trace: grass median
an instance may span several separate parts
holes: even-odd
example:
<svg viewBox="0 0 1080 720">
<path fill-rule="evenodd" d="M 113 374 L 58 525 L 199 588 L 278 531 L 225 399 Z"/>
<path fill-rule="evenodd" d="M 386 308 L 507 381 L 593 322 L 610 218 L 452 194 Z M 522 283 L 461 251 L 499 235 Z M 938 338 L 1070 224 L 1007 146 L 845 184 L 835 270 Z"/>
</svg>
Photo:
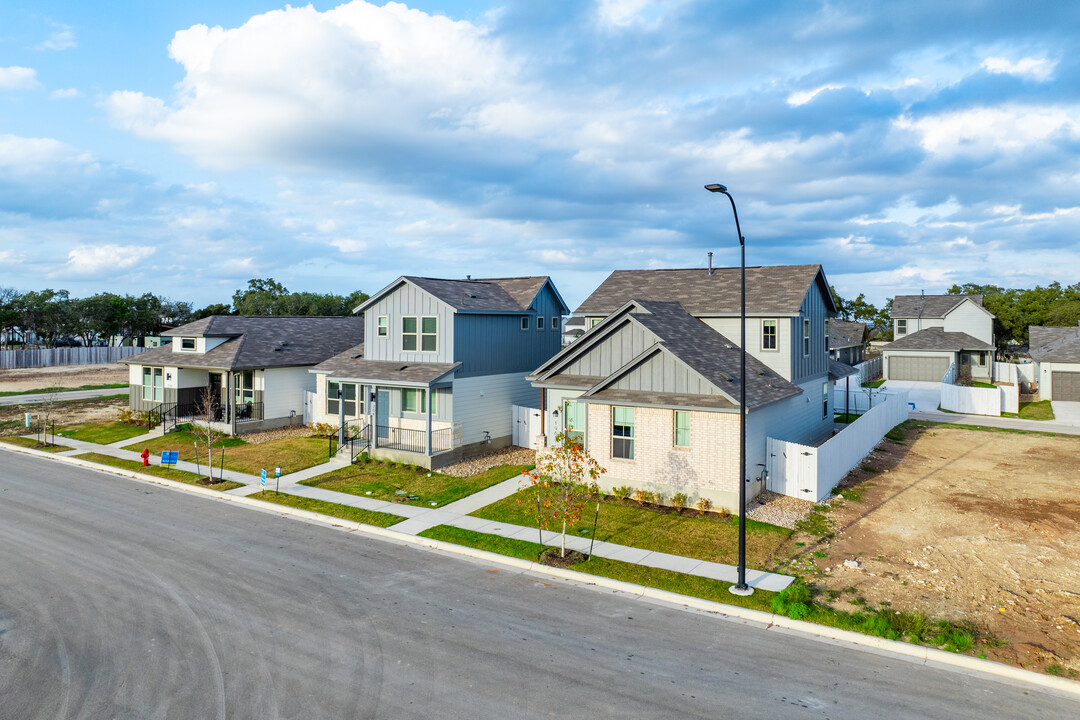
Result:
<svg viewBox="0 0 1080 720">
<path fill-rule="evenodd" d="M 86 453 L 78 456 L 79 459 L 132 471 L 207 488 L 218 491 L 226 491 L 243 485 L 232 481 L 224 481 L 210 485 L 200 482 L 200 476 L 195 473 L 157 465 L 142 466 L 141 462 L 106 455 L 98 453 Z"/>
<path fill-rule="evenodd" d="M 388 527 L 406 519 L 403 517 L 387 513 L 383 513 L 325 501 L 269 491 L 263 491 L 248 496 L 248 497 L 294 508 L 318 513 L 342 519 L 379 527 Z"/>
<path fill-rule="evenodd" d="M 273 476 L 275 467 L 281 467 L 284 475 L 326 462 L 328 458 L 328 445 L 325 439 L 313 437 L 290 437 L 258 444 L 250 444 L 237 437 L 224 437 L 214 442 L 213 452 L 214 468 L 219 467 L 221 460 L 220 449 L 225 448 L 223 468 L 257 476 L 261 469 L 266 469 L 269 476 Z M 138 452 L 145 448 L 155 455 L 165 450 L 177 450 L 179 459 L 185 461 L 207 463 L 205 437 L 193 432 L 177 431 L 124 448 Z M 197 441 L 199 447 L 197 456 L 195 445 Z"/>
<path fill-rule="evenodd" d="M 68 426 L 56 434 L 59 436 L 104 445 L 144 435 L 149 431 L 146 427 L 131 425 L 117 421 L 95 423 L 86 423 Z"/>
<path fill-rule="evenodd" d="M 30 448 L 52 453 L 61 452 L 74 449 L 70 447 L 58 444 L 54 444 L 44 445 L 35 438 L 21 437 L 19 436 L 1 437 L 0 441 L 17 446 Z"/>
</svg>

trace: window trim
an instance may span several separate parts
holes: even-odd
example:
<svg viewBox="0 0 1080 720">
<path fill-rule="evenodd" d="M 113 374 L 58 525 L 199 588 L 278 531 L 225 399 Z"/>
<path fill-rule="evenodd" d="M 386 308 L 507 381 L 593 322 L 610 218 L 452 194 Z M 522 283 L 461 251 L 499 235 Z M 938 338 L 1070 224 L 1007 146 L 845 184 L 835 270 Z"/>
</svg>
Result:
<svg viewBox="0 0 1080 720">
<path fill-rule="evenodd" d="M 389 337 L 389 319 L 387 315 L 379 315 L 377 318 L 377 337 Z"/>
<path fill-rule="evenodd" d="M 197 338 L 193 337 L 181 337 L 181 343 L 180 348 L 181 352 L 197 352 Z M 192 347 L 185 347 L 185 344 L 190 341 Z"/>
<path fill-rule="evenodd" d="M 340 385 L 343 389 L 343 394 L 341 399 L 345 404 L 345 418 L 356 418 L 363 415 L 363 386 L 358 383 L 340 382 L 327 378 L 326 383 L 326 414 L 337 417 L 340 413 L 340 407 L 331 410 L 331 403 L 337 403 L 338 399 L 336 390 L 331 393 L 330 385 Z M 353 400 L 347 399 L 344 389 L 346 387 L 353 387 Z M 349 413 L 349 407 L 350 402 L 353 406 L 353 413 Z"/>
<path fill-rule="evenodd" d="M 544 330 L 545 324 L 545 318 L 541 315 L 536 315 L 536 330 L 540 331 Z"/>
<path fill-rule="evenodd" d="M 763 352 L 778 352 L 778 320 L 774 319 L 762 319 L 761 334 L 761 348 Z M 772 347 L 766 347 L 766 328 L 770 327 L 769 323 L 771 323 L 772 333 Z"/>
<path fill-rule="evenodd" d="M 401 321 L 402 336 L 401 349 L 402 352 L 419 352 L 419 331 L 420 327 L 419 322 L 419 316 L 411 315 L 409 316 L 402 316 Z M 414 330 L 408 333 L 405 328 L 406 321 L 411 319 L 414 323 Z M 415 346 L 411 349 L 406 348 L 406 340 L 411 337 Z"/>
<path fill-rule="evenodd" d="M 617 406 L 612 406 L 611 455 L 612 459 L 628 460 L 633 461 L 635 458 L 635 435 L 634 431 L 636 424 L 636 417 L 635 408 L 631 407 Z M 616 435 L 616 412 L 619 410 L 629 411 L 631 415 L 631 420 L 629 425 L 622 423 L 617 426 L 621 427 L 629 427 L 629 435 Z M 626 456 L 616 454 L 617 443 L 622 442 L 627 450 Z"/>
<path fill-rule="evenodd" d="M 529 316 L 521 316 L 521 324 L 520 328 L 522 331 L 526 331 L 530 329 L 531 325 L 530 321 Z"/>
<path fill-rule="evenodd" d="M 803 357 L 809 357 L 810 353 L 810 319 L 803 319 Z"/>
<path fill-rule="evenodd" d="M 143 389 L 142 393 L 144 401 L 155 402 L 163 402 L 164 388 L 164 367 L 143 366 Z M 150 383 L 146 383 L 148 375 Z"/>
<path fill-rule="evenodd" d="M 561 325 L 559 317 L 553 316 L 551 319 L 551 324 L 550 326 L 552 330 L 558 331 Z"/>
<path fill-rule="evenodd" d="M 433 353 L 438 352 L 438 316 L 421 316 L 418 323 L 419 345 L 419 351 Z M 424 323 L 428 320 L 433 320 L 435 327 L 434 332 L 429 333 L 424 331 Z M 424 340 L 428 337 L 432 338 L 433 342 L 433 347 L 429 350 L 424 348 Z"/>
<path fill-rule="evenodd" d="M 907 319 L 897 319 L 896 324 L 895 335 L 904 335 L 908 334 L 907 323 Z"/>
<path fill-rule="evenodd" d="M 692 438 L 691 431 L 692 424 L 690 411 L 684 410 L 673 410 L 673 447 L 687 449 L 691 447 Z M 680 428 L 679 427 L 679 421 L 680 415 L 685 416 L 686 422 L 686 426 L 684 429 L 686 435 L 684 443 L 680 444 L 679 439 Z"/>
<path fill-rule="evenodd" d="M 426 390 L 421 388 L 402 388 L 400 397 L 402 414 L 408 413 L 416 415 L 426 413 Z M 412 393 L 416 393 L 415 409 L 407 409 L 405 398 Z"/>
<path fill-rule="evenodd" d="M 830 398 L 830 394 L 829 383 L 825 382 L 822 387 L 823 387 L 823 394 L 822 398 L 823 404 L 823 419 L 828 418 L 828 407 Z"/>
<path fill-rule="evenodd" d="M 591 318 L 590 330 L 593 326 L 594 327 L 602 322 L 602 318 Z"/>
<path fill-rule="evenodd" d="M 569 440 L 574 441 L 580 444 L 584 444 L 585 428 L 586 424 L 585 420 L 586 404 L 579 399 L 564 399 L 562 411 L 563 413 L 563 430 Z M 579 416 L 580 422 L 580 427 L 576 427 L 572 424 L 570 406 L 574 406 L 574 415 Z"/>
<path fill-rule="evenodd" d="M 824 336 L 825 348 L 828 350 L 830 346 L 829 344 L 830 326 L 830 321 L 827 317 L 824 322 Z"/>
</svg>

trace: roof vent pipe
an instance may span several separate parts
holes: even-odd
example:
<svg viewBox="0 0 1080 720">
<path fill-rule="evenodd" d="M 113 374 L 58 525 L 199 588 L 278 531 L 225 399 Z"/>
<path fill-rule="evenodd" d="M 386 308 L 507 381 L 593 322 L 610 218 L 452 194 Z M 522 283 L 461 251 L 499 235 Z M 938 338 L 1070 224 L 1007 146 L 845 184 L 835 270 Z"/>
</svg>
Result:
<svg viewBox="0 0 1080 720">
<path fill-rule="evenodd" d="M 467 274 L 466 279 L 468 280 L 466 281 L 471 281 L 471 275 Z"/>
<path fill-rule="evenodd" d="M 713 265 L 712 267 L 713 252 L 709 251 L 708 254 L 708 274 L 711 275 L 713 274 Z"/>
</svg>

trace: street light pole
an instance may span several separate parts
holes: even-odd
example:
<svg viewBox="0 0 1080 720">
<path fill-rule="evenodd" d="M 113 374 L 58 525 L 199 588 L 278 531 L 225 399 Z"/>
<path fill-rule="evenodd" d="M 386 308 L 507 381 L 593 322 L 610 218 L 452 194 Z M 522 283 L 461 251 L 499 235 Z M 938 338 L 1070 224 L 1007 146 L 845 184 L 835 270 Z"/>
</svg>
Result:
<svg viewBox="0 0 1080 720">
<path fill-rule="evenodd" d="M 736 584 L 728 588 L 732 594 L 744 596 L 752 594 L 753 590 L 746 582 L 746 401 L 746 290 L 745 267 L 745 239 L 741 233 L 735 202 L 724 185 L 711 184 L 704 187 L 709 191 L 715 193 L 721 193 L 728 197 L 733 211 L 740 246 L 741 298 L 740 324 L 741 328 L 740 357 L 740 389 L 739 456 L 740 460 L 739 485 L 738 575 Z"/>
</svg>

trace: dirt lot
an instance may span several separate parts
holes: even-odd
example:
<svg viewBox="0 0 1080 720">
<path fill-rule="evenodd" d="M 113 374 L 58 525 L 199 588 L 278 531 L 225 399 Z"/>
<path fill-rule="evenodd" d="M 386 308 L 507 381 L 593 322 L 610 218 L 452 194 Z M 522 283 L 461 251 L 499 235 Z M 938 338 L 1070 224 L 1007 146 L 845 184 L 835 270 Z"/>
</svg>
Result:
<svg viewBox="0 0 1080 720">
<path fill-rule="evenodd" d="M 52 387 L 77 387 L 85 385 L 96 385 L 122 383 L 128 382 L 128 366 L 120 364 L 101 364 L 97 365 L 82 365 L 10 370 L 0 370 L 0 392 L 17 392 Z"/>
<path fill-rule="evenodd" d="M 973 623 L 1004 641 L 1001 647 L 985 650 L 991 658 L 1034 669 L 1046 669 L 1051 663 L 1080 675 L 1080 497 L 1077 492 L 1080 475 L 1080 438 L 967 430 L 942 424 L 909 427 L 903 445 L 887 440 L 842 485 L 854 489 L 847 500 L 836 499 L 828 513 L 835 535 L 820 545 L 807 542 L 806 557 L 818 550 L 828 557 L 815 560 L 825 571 L 816 584 L 839 595 L 832 605 L 845 610 L 856 609 L 850 602 L 863 597 L 872 607 L 891 602 L 890 608 Z M 858 560 L 862 567 L 846 567 L 845 560 Z"/>
</svg>

